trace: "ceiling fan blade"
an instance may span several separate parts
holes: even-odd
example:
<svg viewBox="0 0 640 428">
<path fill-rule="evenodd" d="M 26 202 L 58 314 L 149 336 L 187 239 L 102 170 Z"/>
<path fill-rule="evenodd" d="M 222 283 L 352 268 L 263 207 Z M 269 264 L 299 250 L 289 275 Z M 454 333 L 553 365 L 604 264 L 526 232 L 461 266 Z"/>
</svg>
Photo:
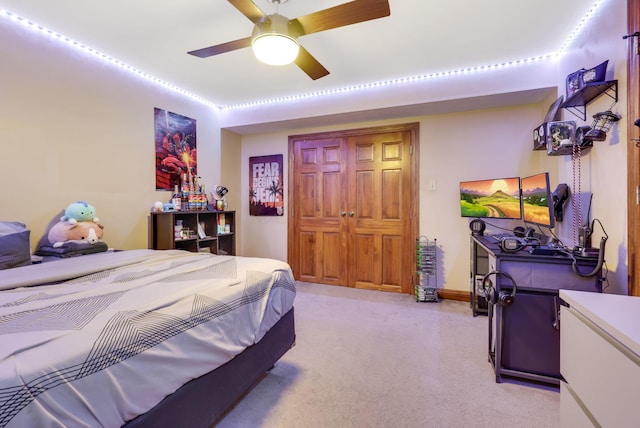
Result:
<svg viewBox="0 0 640 428">
<path fill-rule="evenodd" d="M 328 70 L 313 57 L 307 50 L 301 46 L 297 57 L 295 61 L 296 65 L 306 73 L 311 79 L 316 80 L 329 74 L 330 74 Z"/>
<path fill-rule="evenodd" d="M 196 50 L 190 51 L 187 53 L 201 58 L 205 58 L 227 52 L 244 48 L 251 46 L 251 37 L 246 38 L 240 39 L 233 41 Z"/>
<path fill-rule="evenodd" d="M 231 4 L 245 16 L 255 24 L 256 24 L 265 19 L 266 15 L 253 1 L 249 0 L 228 0 Z"/>
<path fill-rule="evenodd" d="M 350 2 L 299 17 L 290 21 L 294 23 L 297 22 L 302 29 L 302 35 L 314 33 L 383 17 L 391 15 L 388 0 L 355 0 Z"/>
</svg>

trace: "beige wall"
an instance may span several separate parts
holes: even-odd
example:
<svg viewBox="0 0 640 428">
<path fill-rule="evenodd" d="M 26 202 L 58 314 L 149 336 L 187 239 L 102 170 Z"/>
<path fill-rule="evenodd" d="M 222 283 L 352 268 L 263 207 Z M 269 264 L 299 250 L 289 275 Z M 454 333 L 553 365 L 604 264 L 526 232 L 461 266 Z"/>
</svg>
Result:
<svg viewBox="0 0 640 428">
<path fill-rule="evenodd" d="M 110 246 L 121 249 L 147 248 L 147 215 L 154 202 L 158 200 L 165 202 L 170 198 L 168 192 L 155 192 L 154 120 L 154 106 L 197 119 L 198 171 L 208 186 L 219 181 L 220 134 L 215 113 L 211 108 L 170 91 L 29 30 L 19 24 L 0 27 L 0 49 L 3 54 L 3 64 L 0 68 L 0 135 L 3 165 L 0 169 L 0 177 L 6 196 L 0 206 L 0 219 L 25 222 L 32 232 L 32 246 L 42 236 L 49 221 L 72 202 L 83 199 L 95 207 L 99 218 L 105 227 L 104 239 Z"/>
<path fill-rule="evenodd" d="M 606 141 L 594 143 L 593 149 L 584 156 L 576 173 L 581 175 L 582 206 L 583 220 L 586 215 L 589 197 L 593 195 L 591 218 L 600 220 L 609 237 L 606 246 L 606 264 L 607 280 L 604 285 L 606 292 L 627 294 L 628 286 L 628 272 L 627 257 L 628 253 L 626 204 L 627 200 L 627 147 L 629 143 L 626 133 L 627 121 L 636 119 L 627 117 L 627 88 L 626 79 L 628 43 L 634 43 L 621 38 L 626 33 L 627 11 L 626 0 L 606 0 L 597 14 L 595 21 L 579 34 L 559 65 L 558 83 L 561 93 L 564 93 L 565 76 L 581 68 L 591 68 L 609 59 L 607 79 L 618 79 L 618 102 L 604 95 L 595 100 L 587 106 L 587 121 L 582 121 L 565 112 L 565 120 L 576 120 L 578 125 L 591 125 L 593 114 L 609 109 L 621 115 L 622 119 L 614 126 Z M 554 158 L 559 172 L 559 179 L 570 184 L 573 180 L 573 166 L 570 156 Z M 558 232 L 566 242 L 573 242 L 573 234 L 572 223 L 573 211 L 569 203 L 567 214 L 569 221 L 564 223 Z M 594 245 L 598 245 L 603 231 L 596 222 L 593 240 Z"/>
<path fill-rule="evenodd" d="M 248 191 L 242 191 L 247 187 L 242 187 L 241 182 L 240 165 L 242 164 L 241 155 L 241 136 L 222 129 L 221 134 L 221 153 L 220 158 L 225 160 L 219 163 L 221 177 L 219 184 L 223 185 L 229 189 L 229 193 L 224 197 L 228 204 L 228 209 L 236 211 L 235 220 L 238 225 L 241 223 L 244 212 L 240 209 L 241 203 L 246 194 L 248 198 Z M 240 227 L 236 227 L 236 239 L 237 245 L 236 252 L 240 254 L 239 244 L 245 231 Z"/>
<path fill-rule="evenodd" d="M 441 252 L 441 286 L 451 289 L 467 290 L 469 278 L 469 237 L 468 220 L 460 217 L 459 206 L 459 181 L 488 178 L 526 175 L 530 172 L 548 171 L 548 165 L 543 164 L 547 157 L 532 151 L 531 123 L 536 123 L 544 113 L 539 105 L 525 105 L 509 108 L 500 108 L 413 118 L 400 121 L 381 121 L 366 123 L 356 123 L 321 129 L 294 129 L 286 132 L 242 136 L 242 187 L 248 189 L 248 158 L 252 156 L 283 153 L 287 159 L 289 135 L 301 134 L 338 129 L 351 129 L 395 123 L 420 122 L 420 234 L 437 239 Z M 260 217 L 244 216 L 241 223 L 244 238 L 240 242 L 241 252 L 246 255 L 277 258 L 283 260 L 287 259 L 287 214 L 283 217 Z M 513 228 L 518 222 L 497 219 L 494 224 L 499 227 Z M 248 212 L 248 197 L 241 202 L 242 212 Z M 430 190 L 427 183 L 433 179 L 436 183 L 436 191 Z M 285 196 L 290 186 L 286 179 L 288 168 L 285 172 Z"/>
<path fill-rule="evenodd" d="M 241 164 L 239 168 L 242 199 L 239 206 L 242 234 L 238 242 L 238 247 L 242 255 L 258 257 L 270 257 L 285 261 L 287 260 L 287 226 L 288 216 L 287 193 L 289 188 L 288 181 L 288 133 L 275 133 L 242 137 Z M 248 162 L 250 157 L 267 155 L 283 154 L 283 161 L 285 214 L 281 216 L 249 216 L 249 173 Z"/>
<path fill-rule="evenodd" d="M 503 108 L 493 108 L 446 114 L 341 124 L 312 128 L 292 128 L 273 133 L 242 136 L 241 183 L 244 189 L 248 188 L 248 156 L 281 153 L 287 155 L 287 136 L 296 134 L 381 125 L 388 123 L 420 122 L 420 234 L 437 239 L 441 252 L 440 287 L 465 291 L 469 289 L 469 239 L 468 220 L 459 216 L 458 181 L 506 176 L 522 176 L 547 171 L 553 188 L 560 183 L 566 183 L 573 188 L 573 164 L 570 156 L 549 157 L 542 151 L 533 151 L 532 129 L 541 123 L 550 103 L 565 92 L 565 75 L 580 68 L 590 68 L 609 58 L 607 79 L 619 79 L 619 102 L 612 109 L 626 117 L 625 75 L 626 65 L 626 46 L 619 37 L 626 29 L 626 8 L 624 0 L 609 0 L 587 28 L 581 33 L 561 61 L 547 65 L 555 68 L 557 92 L 540 103 Z M 606 254 L 607 266 L 606 292 L 627 293 L 626 234 L 626 123 L 624 118 L 605 142 L 600 142 L 580 161 L 582 200 L 587 201 L 590 194 L 594 194 L 591 215 L 602 222 L 609 237 Z M 287 260 L 287 217 L 244 217 L 240 224 L 244 234 L 239 246 L 246 255 L 272 257 Z M 566 207 L 565 220 L 553 230 L 566 245 L 573 247 L 573 213 L 570 202 Z M 576 120 L 578 125 L 590 125 L 595 112 L 605 110 L 611 106 L 612 100 L 603 96 L 588 106 L 588 116 L 585 122 L 564 111 L 564 120 Z M 521 223 L 498 220 L 493 224 L 509 229 Z M 243 198 L 240 211 L 248 213 L 248 198 Z M 426 184 L 435 179 L 437 187 L 434 192 Z M 593 242 L 598 243 L 601 233 L 597 226 Z M 296 105 L 296 115 L 300 116 L 305 107 Z M 462 75 L 463 83 L 468 86 L 468 77 Z M 285 194 L 289 190 L 285 172 Z M 583 210 L 585 218 L 587 209 L 585 201 Z M 366 100 L 360 108 L 367 109 Z"/>
</svg>

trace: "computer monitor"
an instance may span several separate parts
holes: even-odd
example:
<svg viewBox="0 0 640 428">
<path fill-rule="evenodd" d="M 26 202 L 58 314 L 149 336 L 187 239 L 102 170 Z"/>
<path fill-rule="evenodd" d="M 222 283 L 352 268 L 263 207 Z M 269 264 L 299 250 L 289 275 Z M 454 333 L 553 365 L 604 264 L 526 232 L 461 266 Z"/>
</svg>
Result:
<svg viewBox="0 0 640 428">
<path fill-rule="evenodd" d="M 549 174 L 546 172 L 530 176 L 521 179 L 522 201 L 523 220 L 527 223 L 531 223 L 550 228 L 554 228 L 554 205 L 549 183 Z"/>
<path fill-rule="evenodd" d="M 510 177 L 506 178 L 490 179 L 460 182 L 460 193 L 461 217 L 489 218 L 518 219 L 522 219 L 522 211 L 520 199 L 520 181 L 519 177 Z"/>
</svg>

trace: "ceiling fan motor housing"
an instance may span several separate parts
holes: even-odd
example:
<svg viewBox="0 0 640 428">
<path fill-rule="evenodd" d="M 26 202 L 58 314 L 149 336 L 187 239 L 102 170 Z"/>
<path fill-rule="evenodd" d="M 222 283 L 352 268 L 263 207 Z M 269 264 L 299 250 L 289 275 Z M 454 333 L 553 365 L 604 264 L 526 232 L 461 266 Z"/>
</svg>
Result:
<svg viewBox="0 0 640 428">
<path fill-rule="evenodd" d="M 281 35 L 286 36 L 294 40 L 296 40 L 302 33 L 302 29 L 296 23 L 281 15 L 277 14 L 267 15 L 266 18 L 255 24 L 252 35 L 252 40 L 253 40 L 262 35 L 275 33 Z"/>
</svg>

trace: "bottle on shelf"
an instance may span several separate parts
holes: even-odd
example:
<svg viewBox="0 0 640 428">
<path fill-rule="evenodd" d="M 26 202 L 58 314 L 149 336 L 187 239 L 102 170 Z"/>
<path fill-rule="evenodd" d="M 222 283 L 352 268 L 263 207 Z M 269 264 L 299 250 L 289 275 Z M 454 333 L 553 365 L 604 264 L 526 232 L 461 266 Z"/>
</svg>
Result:
<svg viewBox="0 0 640 428">
<path fill-rule="evenodd" d="M 189 190 L 187 198 L 188 202 L 188 210 L 190 211 L 194 210 L 194 194 L 192 190 Z"/>
<path fill-rule="evenodd" d="M 181 195 L 179 191 L 178 186 L 179 185 L 175 184 L 174 189 L 174 191 L 172 195 L 172 199 L 171 201 L 175 207 L 177 211 L 181 211 Z"/>
<path fill-rule="evenodd" d="M 189 189 L 189 185 L 187 179 L 187 175 L 183 173 L 182 177 L 181 196 L 181 210 L 184 211 L 188 211 L 189 209 L 188 203 Z"/>
<path fill-rule="evenodd" d="M 200 185 L 200 209 L 204 211 L 205 210 L 207 210 L 208 204 L 207 194 L 206 193 L 204 184 Z"/>
<path fill-rule="evenodd" d="M 188 197 L 189 205 L 189 209 L 190 211 L 197 210 L 196 199 L 195 178 L 190 173 L 189 175 L 189 193 Z"/>
</svg>

